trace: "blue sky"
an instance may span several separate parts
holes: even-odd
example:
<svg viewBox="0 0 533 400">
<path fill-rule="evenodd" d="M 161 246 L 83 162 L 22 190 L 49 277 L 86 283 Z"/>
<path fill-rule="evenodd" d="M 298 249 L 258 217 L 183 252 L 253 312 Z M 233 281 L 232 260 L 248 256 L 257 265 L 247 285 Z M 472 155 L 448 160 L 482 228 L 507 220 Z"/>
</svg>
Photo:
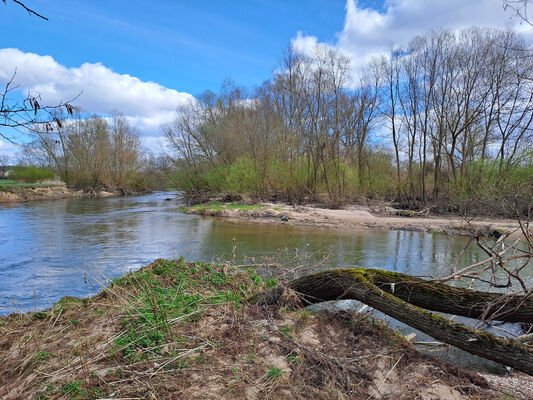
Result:
<svg viewBox="0 0 533 400">
<path fill-rule="evenodd" d="M 299 31 L 316 36 L 322 41 L 333 42 L 336 34 L 343 25 L 345 10 L 345 0 L 312 0 L 306 1 L 242 0 L 216 1 L 212 0 L 176 1 L 163 0 L 155 1 L 86 1 L 71 0 L 67 1 L 32 1 L 27 3 L 49 18 L 48 22 L 30 16 L 14 3 L 2 7 L 2 45 L 43 55 L 50 55 L 58 62 L 70 68 L 88 62 L 100 62 L 117 73 L 134 75 L 142 80 L 154 81 L 164 86 L 195 94 L 207 88 L 216 89 L 225 77 L 230 77 L 244 85 L 255 85 L 266 79 L 280 57 L 282 50 Z"/>
<path fill-rule="evenodd" d="M 517 20 L 503 10 L 501 0 L 214 0 L 181 1 L 99 0 L 25 0 L 28 6 L 48 17 L 49 22 L 30 16 L 19 6 L 8 0 L 6 5 L 0 2 L 0 35 L 0 86 L 4 85 L 16 69 L 16 83 L 20 88 L 20 96 L 29 92 L 42 94 L 43 103 L 52 104 L 70 99 L 83 92 L 75 103 L 89 113 L 106 114 L 112 111 L 122 112 L 138 129 L 146 147 L 156 151 L 164 144 L 160 126 L 173 121 L 178 107 L 206 89 L 217 90 L 224 78 L 231 78 L 238 84 L 252 87 L 266 80 L 281 58 L 283 50 L 291 43 L 303 52 L 312 52 L 317 44 L 324 44 L 341 51 L 349 57 L 355 70 L 393 45 L 405 45 L 414 36 L 439 27 L 458 29 L 473 26 L 501 26 L 512 24 L 525 31 L 532 30 L 529 26 L 517 25 Z M 0 138 L 0 153 L 14 154 L 18 149 Z"/>
</svg>

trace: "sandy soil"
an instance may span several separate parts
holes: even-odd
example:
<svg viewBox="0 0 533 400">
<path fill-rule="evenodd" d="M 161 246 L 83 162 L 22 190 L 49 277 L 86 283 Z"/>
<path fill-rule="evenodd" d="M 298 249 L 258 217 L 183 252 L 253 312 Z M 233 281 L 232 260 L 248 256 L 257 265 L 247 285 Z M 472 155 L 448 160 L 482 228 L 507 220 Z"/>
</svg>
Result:
<svg viewBox="0 0 533 400">
<path fill-rule="evenodd" d="M 70 190 L 65 185 L 55 185 L 57 186 L 41 187 L 37 186 L 33 187 L 0 187 L 0 203 L 4 203 L 21 202 L 39 200 L 48 200 L 77 197 L 76 193 Z"/>
<path fill-rule="evenodd" d="M 517 223 L 513 220 L 474 218 L 466 219 L 458 217 L 421 215 L 412 212 L 412 216 L 398 215 L 410 213 L 387 206 L 380 208 L 379 212 L 373 211 L 368 207 L 360 205 L 354 205 L 341 209 L 328 209 L 309 206 L 293 206 L 277 203 L 262 203 L 262 207 L 254 210 L 238 209 L 231 209 L 213 210 L 203 207 L 193 207 L 186 209 L 187 213 L 235 218 L 242 218 L 257 222 L 284 223 L 290 225 L 319 226 L 334 228 L 364 228 L 388 230 L 403 230 L 446 233 L 454 235 L 469 235 L 478 230 L 481 234 L 498 236 L 507 231 L 515 231 L 518 227 Z"/>
<path fill-rule="evenodd" d="M 48 200 L 54 200 L 68 198 L 77 198 L 94 197 L 103 198 L 117 196 L 123 196 L 124 194 L 119 191 L 107 191 L 103 190 L 99 191 L 87 190 L 76 191 L 69 189 L 64 185 L 53 185 L 55 186 L 39 187 L 41 186 L 29 187 L 0 187 L 0 204 L 25 202 L 29 201 Z"/>
</svg>

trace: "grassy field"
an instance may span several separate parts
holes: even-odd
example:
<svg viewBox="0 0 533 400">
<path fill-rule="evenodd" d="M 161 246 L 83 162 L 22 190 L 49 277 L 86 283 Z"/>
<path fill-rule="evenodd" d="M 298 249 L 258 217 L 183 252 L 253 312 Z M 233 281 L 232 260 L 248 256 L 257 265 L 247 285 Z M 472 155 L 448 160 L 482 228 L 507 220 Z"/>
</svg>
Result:
<svg viewBox="0 0 533 400">
<path fill-rule="evenodd" d="M 53 183 L 22 183 L 12 180 L 8 180 L 10 179 L 4 180 L 0 179 L 0 188 L 21 187 L 43 187 L 58 186 L 61 184 Z"/>
</svg>

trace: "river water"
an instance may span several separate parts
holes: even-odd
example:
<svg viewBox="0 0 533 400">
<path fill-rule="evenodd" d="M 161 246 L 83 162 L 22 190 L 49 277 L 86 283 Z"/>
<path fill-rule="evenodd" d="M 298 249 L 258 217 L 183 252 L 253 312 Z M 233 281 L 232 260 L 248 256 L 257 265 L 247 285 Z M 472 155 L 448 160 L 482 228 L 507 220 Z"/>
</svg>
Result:
<svg viewBox="0 0 533 400">
<path fill-rule="evenodd" d="M 179 213 L 180 202 L 174 193 L 157 192 L 145 196 L 96 199 L 69 199 L 0 206 L 0 315 L 16 312 L 47 308 L 64 296 L 86 296 L 94 294 L 110 279 L 123 275 L 132 269 L 137 269 L 159 257 L 168 258 L 183 256 L 189 260 L 216 261 L 219 257 L 235 255 L 237 259 L 277 254 L 284 249 L 288 256 L 313 254 L 317 257 L 328 256 L 324 267 L 355 266 L 378 268 L 420 276 L 442 276 L 449 272 L 459 253 L 467 242 L 465 238 L 454 238 L 439 234 L 399 231 L 346 230 L 298 227 L 282 224 L 269 224 L 232 221 Z M 462 256 L 459 265 L 469 265 L 485 258 L 485 254 L 472 245 Z M 481 363 L 477 360 L 452 354 L 453 359 L 459 357 L 462 364 Z"/>
</svg>

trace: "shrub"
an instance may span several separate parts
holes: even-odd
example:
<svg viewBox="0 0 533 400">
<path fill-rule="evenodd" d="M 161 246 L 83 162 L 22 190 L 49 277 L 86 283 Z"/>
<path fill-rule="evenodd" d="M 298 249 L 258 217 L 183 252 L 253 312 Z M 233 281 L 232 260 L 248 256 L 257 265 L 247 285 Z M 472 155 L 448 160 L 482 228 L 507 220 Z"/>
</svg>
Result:
<svg viewBox="0 0 533 400">
<path fill-rule="evenodd" d="M 22 181 L 28 183 L 33 183 L 41 181 L 46 180 L 54 179 L 55 175 L 51 169 L 32 166 L 21 166 L 19 167 L 15 167 L 12 173 L 10 173 L 9 177 L 18 181 Z"/>
</svg>

